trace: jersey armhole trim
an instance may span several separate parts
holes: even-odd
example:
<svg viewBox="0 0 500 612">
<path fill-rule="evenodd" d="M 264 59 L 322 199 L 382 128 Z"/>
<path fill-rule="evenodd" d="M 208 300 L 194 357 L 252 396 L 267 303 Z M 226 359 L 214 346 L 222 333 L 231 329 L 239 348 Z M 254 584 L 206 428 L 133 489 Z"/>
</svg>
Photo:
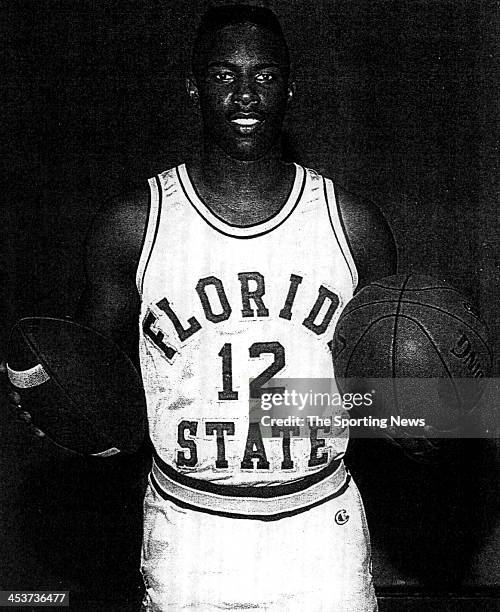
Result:
<svg viewBox="0 0 500 612">
<path fill-rule="evenodd" d="M 144 235 L 136 275 L 136 282 L 139 295 L 142 296 L 144 281 L 148 266 L 154 247 L 157 238 L 161 214 L 163 192 L 161 184 L 158 176 L 148 180 L 150 192 L 147 223 Z"/>
<path fill-rule="evenodd" d="M 332 228 L 337 242 L 348 267 L 351 276 L 354 293 L 358 285 L 358 274 L 354 259 L 345 228 L 340 212 L 333 183 L 331 180 L 323 178 L 325 199 L 326 200 L 329 217 Z"/>
</svg>

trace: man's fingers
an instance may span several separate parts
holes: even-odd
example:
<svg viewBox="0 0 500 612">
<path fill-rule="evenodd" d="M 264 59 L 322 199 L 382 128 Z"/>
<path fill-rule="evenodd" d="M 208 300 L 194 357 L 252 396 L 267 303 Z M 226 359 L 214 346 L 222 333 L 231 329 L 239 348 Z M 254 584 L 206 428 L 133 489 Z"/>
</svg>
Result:
<svg viewBox="0 0 500 612">
<path fill-rule="evenodd" d="M 7 394 L 10 389 L 10 383 L 7 372 L 6 364 L 4 361 L 0 361 L 0 392 L 3 394 Z"/>
<path fill-rule="evenodd" d="M 10 412 L 14 417 L 19 418 L 19 415 L 24 412 L 24 411 L 21 405 L 9 401 L 7 405 Z"/>
<path fill-rule="evenodd" d="M 4 361 L 0 361 L 0 386 L 5 394 L 8 401 L 8 406 L 19 422 L 26 426 L 30 435 L 37 438 L 44 438 L 46 434 L 41 430 L 32 424 L 32 418 L 30 413 L 22 409 L 21 402 L 21 397 L 19 393 L 13 389 L 9 382 L 8 378 L 6 365 Z"/>
<path fill-rule="evenodd" d="M 0 389 L 1 393 L 7 400 L 11 409 L 19 411 L 21 408 L 21 396 L 10 383 L 7 375 L 7 371 L 5 362 L 1 361 L 0 364 Z"/>
<path fill-rule="evenodd" d="M 10 390 L 8 394 L 9 400 L 11 403 L 16 405 L 20 407 L 21 405 L 21 397 L 19 393 L 13 390 Z"/>
<path fill-rule="evenodd" d="M 40 429 L 32 424 L 32 419 L 31 414 L 25 411 L 21 411 L 23 412 L 18 413 L 18 422 L 22 423 L 23 427 L 27 433 L 31 436 L 38 438 L 42 438 L 47 435 Z"/>
</svg>

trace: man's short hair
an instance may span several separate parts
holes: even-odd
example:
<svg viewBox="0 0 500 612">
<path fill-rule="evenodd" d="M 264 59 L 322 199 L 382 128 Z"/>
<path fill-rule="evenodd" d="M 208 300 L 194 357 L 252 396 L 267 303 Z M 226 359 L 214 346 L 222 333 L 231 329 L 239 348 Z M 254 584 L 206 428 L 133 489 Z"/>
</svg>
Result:
<svg viewBox="0 0 500 612">
<path fill-rule="evenodd" d="M 203 65 L 203 53 L 206 46 L 206 42 L 213 33 L 227 26 L 247 23 L 259 26 L 264 28 L 276 35 L 282 42 L 288 69 L 290 65 L 290 58 L 289 49 L 279 21 L 276 15 L 269 8 L 242 4 L 232 4 L 216 6 L 208 9 L 203 16 L 198 27 L 193 47 L 192 56 L 192 70 L 195 75 L 199 74 L 201 66 Z"/>
</svg>

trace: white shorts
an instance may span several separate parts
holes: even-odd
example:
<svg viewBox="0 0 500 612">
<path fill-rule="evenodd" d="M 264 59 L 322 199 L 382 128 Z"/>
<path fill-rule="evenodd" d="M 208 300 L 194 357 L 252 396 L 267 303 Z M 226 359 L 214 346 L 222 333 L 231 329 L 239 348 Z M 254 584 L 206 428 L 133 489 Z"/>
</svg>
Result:
<svg viewBox="0 0 500 612">
<path fill-rule="evenodd" d="M 377 608 L 371 573 L 369 536 L 363 505 L 357 488 L 352 480 L 340 496 L 294 515 L 271 521 L 225 517 L 185 508 L 163 498 L 149 482 L 144 503 L 144 534 L 141 567 L 146 589 L 143 606 L 149 612 L 245 610 L 276 612 L 375 612 Z"/>
</svg>

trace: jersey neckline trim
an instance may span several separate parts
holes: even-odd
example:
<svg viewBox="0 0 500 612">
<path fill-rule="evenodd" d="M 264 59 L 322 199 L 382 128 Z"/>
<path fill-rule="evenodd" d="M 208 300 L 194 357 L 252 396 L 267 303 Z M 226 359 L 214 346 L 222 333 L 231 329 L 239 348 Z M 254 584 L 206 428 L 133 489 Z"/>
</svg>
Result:
<svg viewBox="0 0 500 612">
<path fill-rule="evenodd" d="M 241 238 L 254 238 L 265 234 L 273 230 L 286 221 L 298 205 L 304 190 L 306 179 L 306 173 L 304 168 L 294 163 L 295 169 L 295 176 L 294 181 L 286 202 L 276 214 L 268 220 L 252 225 L 243 227 L 226 222 L 218 216 L 214 214 L 202 200 L 196 191 L 187 171 L 185 164 L 178 166 L 176 170 L 179 183 L 187 199 L 196 211 L 210 226 L 226 236 Z"/>
</svg>

